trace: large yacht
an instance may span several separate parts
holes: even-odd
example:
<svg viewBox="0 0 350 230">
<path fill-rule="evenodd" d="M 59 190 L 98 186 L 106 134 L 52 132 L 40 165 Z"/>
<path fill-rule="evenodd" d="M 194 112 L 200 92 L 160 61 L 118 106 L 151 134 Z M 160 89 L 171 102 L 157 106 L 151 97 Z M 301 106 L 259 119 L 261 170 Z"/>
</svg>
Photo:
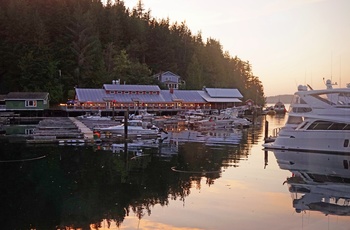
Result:
<svg viewBox="0 0 350 230">
<path fill-rule="evenodd" d="M 344 154 L 323 153 L 315 152 L 310 153 L 306 152 L 287 151 L 281 150 L 272 150 L 275 156 L 278 164 L 281 169 L 291 171 L 291 176 L 284 182 L 287 184 L 293 200 L 293 206 L 298 213 L 304 211 L 317 211 L 327 215 L 350 216 L 350 155 Z"/>
<path fill-rule="evenodd" d="M 350 152 L 350 84 L 345 88 L 334 88 L 330 80 L 326 80 L 326 89 L 319 90 L 315 90 L 308 86 L 299 86 L 298 90 L 295 94 L 288 113 L 288 119 L 284 127 L 278 133 L 274 142 L 266 143 L 263 146 L 267 149 L 283 149 L 307 151 L 346 152 Z"/>
</svg>

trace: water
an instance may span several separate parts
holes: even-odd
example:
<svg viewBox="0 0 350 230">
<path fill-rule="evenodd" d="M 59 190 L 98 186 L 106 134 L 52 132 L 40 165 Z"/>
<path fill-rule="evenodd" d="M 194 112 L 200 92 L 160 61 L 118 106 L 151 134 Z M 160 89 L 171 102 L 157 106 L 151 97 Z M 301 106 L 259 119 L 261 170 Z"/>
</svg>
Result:
<svg viewBox="0 0 350 230">
<path fill-rule="evenodd" d="M 322 211 L 296 210 L 285 180 L 293 174 L 288 170 L 280 168 L 272 152 L 265 153 L 262 149 L 264 126 L 242 130 L 239 143 L 229 144 L 185 141 L 178 143 L 165 140 L 160 148 L 154 148 L 154 143 L 149 143 L 143 146 L 142 150 L 137 146 L 128 146 L 128 155 L 124 151 L 123 146 L 65 146 L 47 145 L 31 146 L 7 143 L 0 146 L 1 158 L 0 168 L 1 188 L 1 223 L 3 229 L 177 229 L 316 229 L 349 229 L 350 219 L 348 215 L 326 215 Z M 266 116 L 270 129 L 283 126 L 286 117 Z"/>
</svg>

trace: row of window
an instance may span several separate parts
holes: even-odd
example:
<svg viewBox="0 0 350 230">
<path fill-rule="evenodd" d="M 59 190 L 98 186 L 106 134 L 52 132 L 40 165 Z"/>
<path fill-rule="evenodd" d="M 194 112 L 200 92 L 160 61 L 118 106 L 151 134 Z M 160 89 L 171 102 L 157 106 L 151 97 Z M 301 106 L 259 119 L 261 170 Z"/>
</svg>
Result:
<svg viewBox="0 0 350 230">
<path fill-rule="evenodd" d="M 151 94 L 156 95 L 160 93 L 157 91 L 107 91 L 107 93 L 114 94 L 147 94 L 147 95 Z"/>
<path fill-rule="evenodd" d="M 350 124 L 343 123 L 339 123 L 326 121 L 323 121 L 319 120 L 321 121 L 316 121 L 311 124 L 307 129 L 308 130 L 350 130 Z M 306 126 L 308 124 L 306 123 L 300 128 L 302 128 Z"/>
</svg>

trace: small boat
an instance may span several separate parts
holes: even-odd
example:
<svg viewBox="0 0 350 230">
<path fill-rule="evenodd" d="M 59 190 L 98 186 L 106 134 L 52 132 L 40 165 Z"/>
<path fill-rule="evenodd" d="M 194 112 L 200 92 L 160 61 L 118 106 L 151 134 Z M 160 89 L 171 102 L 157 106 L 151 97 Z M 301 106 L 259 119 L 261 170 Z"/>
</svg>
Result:
<svg viewBox="0 0 350 230">
<path fill-rule="evenodd" d="M 276 113 L 276 112 L 273 106 L 269 106 L 271 107 L 267 107 L 264 111 L 263 110 L 264 114 L 271 115 L 275 115 Z"/>
<path fill-rule="evenodd" d="M 287 111 L 284 104 L 280 101 L 278 102 L 274 105 L 273 109 L 275 112 L 275 114 L 285 114 Z"/>
<path fill-rule="evenodd" d="M 144 122 L 141 120 L 128 120 L 127 127 L 127 133 L 131 135 L 155 135 L 159 133 L 160 129 L 157 127 L 149 123 Z M 125 124 L 121 124 L 119 125 L 102 128 L 98 129 L 103 132 L 108 132 L 118 134 L 124 134 L 125 132 Z"/>
<path fill-rule="evenodd" d="M 103 121 L 107 120 L 111 120 L 111 117 L 104 117 L 101 115 L 101 111 L 99 111 L 99 112 L 95 114 L 87 113 L 84 115 L 78 116 L 78 118 L 85 120 Z"/>
</svg>

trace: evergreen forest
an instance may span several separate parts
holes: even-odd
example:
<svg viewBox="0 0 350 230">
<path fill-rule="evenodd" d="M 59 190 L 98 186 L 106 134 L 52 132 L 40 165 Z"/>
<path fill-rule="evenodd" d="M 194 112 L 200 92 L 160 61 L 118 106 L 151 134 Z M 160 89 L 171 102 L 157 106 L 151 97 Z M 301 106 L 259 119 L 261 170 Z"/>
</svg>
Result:
<svg viewBox="0 0 350 230">
<path fill-rule="evenodd" d="M 141 0 L 133 9 L 127 8 L 122 0 L 108 1 L 104 4 L 99 0 L 0 0 L 0 94 L 18 91 L 49 91 L 52 103 L 63 102 L 74 95 L 74 87 L 99 88 L 104 84 L 119 79 L 122 83 L 131 84 L 157 84 L 164 88 L 152 76 L 163 71 L 170 71 L 180 76 L 184 82 L 181 89 L 193 89 L 198 90 L 204 87 L 229 88 L 238 88 L 246 100 L 250 98 L 262 106 L 266 103 L 262 84 L 258 77 L 253 75 L 251 63 L 244 61 L 237 56 L 233 57 L 223 48 L 219 41 L 213 38 L 209 38 L 204 41 L 199 31 L 196 35 L 190 31 L 185 22 L 170 23 L 170 19 L 157 19 L 151 16 L 151 10 L 145 10 Z"/>
</svg>

